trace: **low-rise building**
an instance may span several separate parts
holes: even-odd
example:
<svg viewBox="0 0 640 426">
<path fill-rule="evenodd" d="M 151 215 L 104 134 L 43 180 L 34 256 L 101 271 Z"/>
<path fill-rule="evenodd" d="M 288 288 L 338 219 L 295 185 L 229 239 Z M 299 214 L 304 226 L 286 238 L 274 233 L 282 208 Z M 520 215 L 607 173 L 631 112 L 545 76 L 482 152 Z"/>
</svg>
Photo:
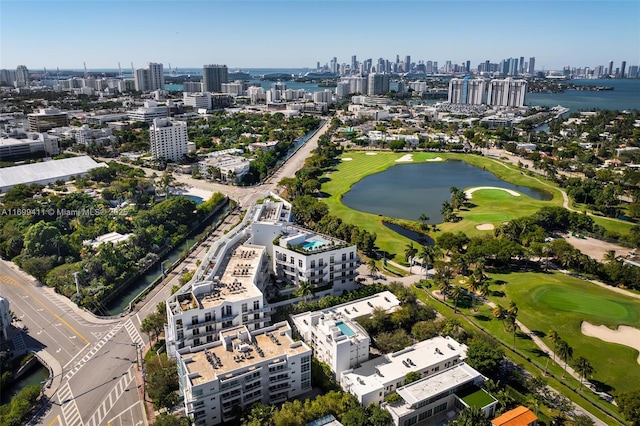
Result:
<svg viewBox="0 0 640 426">
<path fill-rule="evenodd" d="M 66 112 L 62 112 L 55 108 L 41 108 L 38 113 L 27 114 L 28 124 L 28 130 L 32 132 L 46 132 L 54 128 L 66 126 L 68 125 L 68 116 Z"/>
<path fill-rule="evenodd" d="M 437 337 L 417 343 L 405 349 L 370 360 L 358 368 L 344 372 L 340 379 L 340 383 L 344 390 L 354 395 L 363 406 L 367 406 L 372 403 L 381 404 L 385 397 L 405 385 L 406 377 L 409 372 L 417 372 L 422 377 L 427 377 L 462 362 L 466 357 L 467 346 L 459 343 L 450 337 Z"/>
<path fill-rule="evenodd" d="M 112 244 L 114 245 L 126 241 L 134 235 L 131 233 L 125 234 L 121 234 L 117 232 L 111 232 L 99 236 L 94 239 L 88 240 L 83 240 L 83 245 L 90 246 L 95 249 L 101 244 L 106 243 Z"/>
<path fill-rule="evenodd" d="M 494 417 L 498 401 L 480 387 L 486 379 L 483 375 L 465 363 L 461 363 L 401 387 L 396 390 L 401 400 L 391 403 L 384 403 L 380 406 L 390 412 L 394 426 L 408 426 L 418 423 L 422 425 L 434 425 L 446 420 L 450 421 L 456 418 L 459 412 L 468 407 L 473 406 L 480 408 L 484 413 L 486 417 Z"/>
<path fill-rule="evenodd" d="M 272 405 L 297 397 L 311 390 L 311 350 L 304 342 L 292 340 L 290 327 L 287 322 L 281 322 L 271 326 L 250 332 L 244 325 L 220 331 L 216 342 L 197 349 L 186 348 L 179 351 L 177 355 L 180 384 L 187 415 L 193 419 L 195 425 L 214 425 L 232 420 L 238 413 L 238 409 L 245 408 L 256 402 Z"/>
<path fill-rule="evenodd" d="M 148 123 L 153 123 L 154 119 L 158 119 L 167 118 L 169 115 L 169 111 L 167 106 L 160 106 L 154 101 L 146 101 L 142 107 L 140 107 L 133 111 L 128 112 L 128 116 L 130 120 L 137 121 L 144 121 Z"/>
<path fill-rule="evenodd" d="M 59 154 L 59 137 L 45 133 L 36 133 L 15 131 L 7 135 L 3 134 L 0 140 L 0 160 L 17 159 L 24 159 L 38 154 L 48 156 L 53 156 Z"/>
<path fill-rule="evenodd" d="M 224 182 L 230 181 L 231 182 L 239 180 L 250 171 L 250 162 L 247 158 L 233 155 L 216 155 L 201 161 L 198 164 L 201 176 L 208 178 L 218 178 Z"/>
<path fill-rule="evenodd" d="M 339 381 L 344 371 L 350 371 L 368 360 L 369 356 L 370 337 L 366 331 L 356 322 L 355 318 L 363 316 L 370 316 L 375 308 L 380 308 L 388 312 L 392 312 L 400 306 L 399 300 L 389 290 L 365 298 L 319 311 L 307 312 L 292 316 L 292 320 L 297 331 L 304 340 L 312 346 L 315 356 L 321 361 L 327 363 Z"/>
</svg>

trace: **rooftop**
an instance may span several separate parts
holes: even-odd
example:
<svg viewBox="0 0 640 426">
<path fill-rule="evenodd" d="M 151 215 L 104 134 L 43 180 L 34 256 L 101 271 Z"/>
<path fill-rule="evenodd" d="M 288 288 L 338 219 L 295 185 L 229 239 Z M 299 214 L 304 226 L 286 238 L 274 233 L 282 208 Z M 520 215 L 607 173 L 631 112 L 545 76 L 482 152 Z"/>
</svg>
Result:
<svg viewBox="0 0 640 426">
<path fill-rule="evenodd" d="M 475 385 L 455 393 L 463 402 L 467 405 L 471 407 L 477 407 L 482 408 L 487 406 L 497 401 L 496 399 L 478 386 Z"/>
<path fill-rule="evenodd" d="M 398 389 L 397 392 L 403 399 L 406 403 L 406 410 L 409 411 L 413 405 L 469 382 L 471 382 L 483 377 L 480 373 L 465 363 L 461 363 L 440 372 L 404 386 Z"/>
<path fill-rule="evenodd" d="M 346 303 L 329 308 L 322 311 L 324 313 L 339 313 L 349 319 L 354 319 L 363 316 L 370 316 L 375 308 L 379 307 L 388 312 L 392 312 L 399 308 L 400 303 L 396 296 L 389 291 L 384 291 L 379 293 L 347 303 Z"/>
<path fill-rule="evenodd" d="M 512 410 L 506 412 L 500 416 L 491 421 L 492 426 L 527 426 L 531 423 L 537 420 L 537 416 L 529 409 L 523 406 L 520 406 Z"/>
<path fill-rule="evenodd" d="M 387 383 L 394 383 L 403 378 L 410 372 L 427 370 L 443 361 L 450 360 L 462 360 L 466 358 L 466 346 L 457 342 L 453 338 L 440 336 L 423 341 L 397 352 L 389 354 L 367 361 L 351 372 L 343 374 L 344 380 L 349 382 L 354 393 L 359 394 L 364 394 L 379 388 L 384 388 Z"/>
<path fill-rule="evenodd" d="M 279 238 L 279 246 L 292 249 L 292 250 L 306 254 L 313 254 L 348 246 L 349 244 L 344 241 L 331 237 L 322 235 L 306 229 L 295 226 L 287 226 L 283 231 Z"/>
<path fill-rule="evenodd" d="M 291 356 L 303 353 L 311 350 L 306 344 L 292 339 L 290 326 L 285 322 L 280 322 L 273 326 L 249 333 L 246 326 L 239 326 L 225 330 L 220 333 L 221 340 L 214 343 L 210 347 L 181 355 L 184 359 L 190 358 L 192 362 L 186 362 L 187 375 L 195 375 L 191 379 L 192 385 L 196 386 L 217 379 L 223 380 L 232 377 L 234 371 L 242 369 L 249 369 L 256 364 L 267 362 L 276 363 L 283 360 L 282 356 Z"/>
<path fill-rule="evenodd" d="M 69 176 L 83 174 L 96 167 L 106 167 L 106 163 L 97 163 L 88 156 L 80 156 L 78 157 L 68 158 L 41 162 L 10 167 L 0 169 L 0 188 L 8 188 L 23 183 L 27 184 L 59 179 Z"/>
</svg>

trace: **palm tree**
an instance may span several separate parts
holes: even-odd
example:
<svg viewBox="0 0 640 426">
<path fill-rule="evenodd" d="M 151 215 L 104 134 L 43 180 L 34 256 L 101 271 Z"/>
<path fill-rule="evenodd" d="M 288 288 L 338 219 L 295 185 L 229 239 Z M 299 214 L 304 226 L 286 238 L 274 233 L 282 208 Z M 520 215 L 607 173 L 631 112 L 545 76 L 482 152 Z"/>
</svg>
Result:
<svg viewBox="0 0 640 426">
<path fill-rule="evenodd" d="M 419 255 L 424 264 L 425 270 L 425 279 L 428 279 L 428 274 L 429 264 L 433 263 L 434 261 L 442 256 L 442 253 L 434 246 L 428 246 L 424 245 L 420 251 Z"/>
<path fill-rule="evenodd" d="M 404 255 L 405 253 L 405 260 L 409 262 L 410 262 L 410 268 L 409 273 L 411 273 L 411 269 L 413 264 L 413 259 L 416 255 L 418 252 L 418 248 L 414 247 L 413 242 L 410 242 L 405 248 Z"/>
<path fill-rule="evenodd" d="M 603 258 L 603 262 L 610 263 L 616 260 L 616 254 L 615 250 L 609 250 L 604 254 Z"/>
<path fill-rule="evenodd" d="M 375 258 L 370 258 L 367 262 L 367 266 L 369 273 L 369 274 L 372 278 L 372 284 L 379 271 Z"/>
<path fill-rule="evenodd" d="M 463 409 L 460 413 L 458 417 L 451 425 L 458 426 L 490 426 L 490 421 L 485 416 L 484 411 L 479 407 L 475 406 L 471 406 Z"/>
<path fill-rule="evenodd" d="M 507 313 L 507 315 L 504 322 L 505 322 L 505 330 L 513 333 L 513 345 L 514 351 L 516 348 L 516 333 L 518 329 L 518 326 L 516 320 L 516 315 L 514 315 Z"/>
<path fill-rule="evenodd" d="M 457 313 L 457 305 L 459 300 L 462 296 L 464 292 L 464 291 L 461 286 L 454 286 L 451 290 L 450 292 L 452 297 L 454 301 L 454 313 Z"/>
<path fill-rule="evenodd" d="M 485 298 L 490 292 L 489 283 L 485 281 L 480 286 L 478 291 L 481 297 Z"/>
<path fill-rule="evenodd" d="M 451 290 L 451 286 L 448 280 L 441 280 L 438 285 L 438 289 L 442 295 L 444 301 Z"/>
<path fill-rule="evenodd" d="M 579 356 L 575 361 L 574 366 L 575 370 L 579 373 L 581 377 L 580 384 L 580 390 L 583 383 L 583 379 L 587 379 L 587 376 L 591 376 L 595 371 L 594 367 L 590 363 L 585 357 Z"/>
<path fill-rule="evenodd" d="M 558 355 L 565 363 L 564 369 L 563 378 L 565 377 L 567 365 L 569 361 L 573 358 L 573 349 L 566 341 L 562 340 L 559 342 L 557 350 L 558 350 Z"/>
<path fill-rule="evenodd" d="M 313 287 L 309 281 L 300 281 L 298 284 L 298 288 L 295 292 L 296 296 L 303 297 L 305 304 L 307 301 L 307 297 L 313 294 L 312 290 L 312 286 Z"/>
<path fill-rule="evenodd" d="M 562 340 L 559 335 L 555 330 L 551 330 L 549 334 L 549 337 L 554 346 L 553 355 L 553 361 L 555 364 L 555 358 L 557 349 L 559 344 Z"/>
<path fill-rule="evenodd" d="M 510 316 L 516 317 L 518 313 L 518 308 L 515 302 L 511 301 L 513 302 L 510 302 L 509 306 L 506 310 L 507 314 Z"/>
<path fill-rule="evenodd" d="M 476 292 L 479 290 L 480 286 L 480 282 L 476 279 L 474 275 L 472 274 L 469 278 L 467 284 L 467 289 L 471 295 L 472 307 L 474 306 L 475 296 Z"/>
<path fill-rule="evenodd" d="M 504 308 L 499 304 L 497 304 L 492 311 L 492 316 L 493 314 L 494 318 L 502 320 L 505 318 L 506 312 Z"/>
<path fill-rule="evenodd" d="M 427 229 L 428 226 L 427 223 L 430 219 L 426 214 L 422 213 L 419 217 L 419 221 L 421 222 L 421 229 Z"/>
</svg>

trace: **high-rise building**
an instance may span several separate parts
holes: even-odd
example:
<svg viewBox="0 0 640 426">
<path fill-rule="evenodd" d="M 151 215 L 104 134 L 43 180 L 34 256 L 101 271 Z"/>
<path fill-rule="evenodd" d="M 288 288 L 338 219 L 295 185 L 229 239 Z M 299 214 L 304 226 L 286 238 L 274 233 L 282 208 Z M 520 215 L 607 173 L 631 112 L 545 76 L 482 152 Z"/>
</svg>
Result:
<svg viewBox="0 0 640 426">
<path fill-rule="evenodd" d="M 353 73 L 357 71 L 358 69 L 358 64 L 356 55 L 352 55 L 351 60 L 351 72 Z"/>
<path fill-rule="evenodd" d="M 149 77 L 149 81 L 150 91 L 160 90 L 164 90 L 165 86 L 164 76 L 163 71 L 163 64 L 159 63 L 152 63 L 148 63 Z"/>
<path fill-rule="evenodd" d="M 523 74 L 525 73 L 524 62 L 524 58 L 522 55 L 519 60 L 519 74 Z"/>
<path fill-rule="evenodd" d="M 639 69 L 640 68 L 636 65 L 629 67 L 628 78 L 633 79 L 635 79 L 639 77 L 638 73 Z"/>
<path fill-rule="evenodd" d="M 410 55 L 406 55 L 405 60 L 405 72 L 410 72 L 411 70 L 411 57 Z"/>
<path fill-rule="evenodd" d="M 16 82 L 15 80 L 16 87 L 25 87 L 29 85 L 29 72 L 26 66 L 24 65 L 18 65 L 17 69 L 16 70 Z"/>
<path fill-rule="evenodd" d="M 614 62 L 610 60 L 608 70 L 608 74 L 609 76 L 613 75 L 613 66 Z"/>
<path fill-rule="evenodd" d="M 502 80 L 496 79 L 489 82 L 487 98 L 487 105 L 520 107 L 524 106 L 527 87 L 527 81 L 523 80 L 508 78 Z"/>
<path fill-rule="evenodd" d="M 389 92 L 389 75 L 380 73 L 371 73 L 368 77 L 368 89 L 367 94 L 370 96 L 383 94 Z"/>
<path fill-rule="evenodd" d="M 226 65 L 203 65 L 203 91 L 210 92 L 221 92 L 222 83 L 228 83 L 228 69 Z"/>
<path fill-rule="evenodd" d="M 528 74 L 533 75 L 534 75 L 535 71 L 535 57 L 531 57 L 529 58 L 528 69 Z"/>
<path fill-rule="evenodd" d="M 481 79 L 470 79 L 466 77 L 461 79 L 455 78 L 450 81 L 448 101 L 453 104 L 461 104 L 480 105 L 484 103 L 484 95 L 486 87 L 486 82 Z"/>
<path fill-rule="evenodd" d="M 625 77 L 626 65 L 626 61 L 622 61 L 621 67 L 620 74 L 619 78 L 624 79 Z"/>
<path fill-rule="evenodd" d="M 186 122 L 176 121 L 172 121 L 168 119 L 153 119 L 153 125 L 149 128 L 152 158 L 170 160 L 176 162 L 182 159 L 188 153 L 188 139 L 187 126 Z"/>
</svg>

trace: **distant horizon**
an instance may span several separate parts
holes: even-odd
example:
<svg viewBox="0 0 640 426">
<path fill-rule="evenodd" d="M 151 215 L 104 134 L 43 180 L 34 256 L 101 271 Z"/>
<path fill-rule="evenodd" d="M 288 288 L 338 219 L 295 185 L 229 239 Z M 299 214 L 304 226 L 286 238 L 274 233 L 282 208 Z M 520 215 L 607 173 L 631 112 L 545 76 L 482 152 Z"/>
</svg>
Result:
<svg viewBox="0 0 640 426">
<path fill-rule="evenodd" d="M 458 65 L 470 60 L 473 68 L 488 59 L 492 63 L 500 63 L 503 59 L 536 57 L 536 70 L 562 70 L 564 66 L 593 68 L 613 61 L 617 68 L 625 60 L 628 66 L 640 64 L 640 2 L 634 0 L 550 1 L 520 0 L 506 1 L 484 0 L 415 0 L 411 1 L 361 0 L 271 0 L 255 1 L 149 0 L 129 2 L 120 0 L 95 0 L 82 2 L 71 0 L 36 0 L 22 1 L 0 0 L 0 68 L 13 69 L 22 64 L 34 69 L 82 69 L 85 62 L 90 69 L 117 68 L 118 61 L 127 69 L 132 61 L 139 68 L 150 62 L 181 64 L 238 64 L 229 68 L 315 69 L 317 63 L 328 64 L 335 56 L 338 64 L 351 62 L 351 56 L 356 55 L 359 62 L 370 58 L 375 65 L 379 57 L 392 62 L 411 56 L 411 62 L 437 60 L 441 67 L 448 61 Z"/>
</svg>

